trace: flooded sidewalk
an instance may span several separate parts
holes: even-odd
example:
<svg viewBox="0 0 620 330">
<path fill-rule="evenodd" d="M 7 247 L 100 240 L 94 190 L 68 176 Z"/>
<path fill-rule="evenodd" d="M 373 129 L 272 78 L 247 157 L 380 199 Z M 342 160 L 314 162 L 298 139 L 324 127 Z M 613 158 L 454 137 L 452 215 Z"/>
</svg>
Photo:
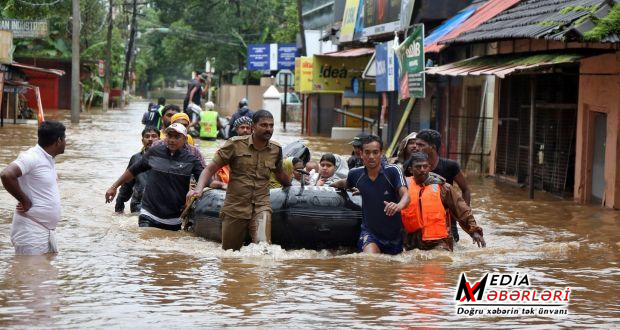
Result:
<svg viewBox="0 0 620 330">
<path fill-rule="evenodd" d="M 495 184 L 491 179 L 470 177 L 474 215 L 484 230 L 487 249 L 478 249 L 463 231 L 454 253 L 434 251 L 410 251 L 398 256 L 373 256 L 332 251 L 283 250 L 277 246 L 250 245 L 237 252 L 222 251 L 219 245 L 186 233 L 138 227 L 137 215 L 115 215 L 113 204 L 104 204 L 104 192 L 125 169 L 131 155 L 140 150 L 140 120 L 147 104 L 135 102 L 124 111 L 83 113 L 79 125 L 68 124 L 68 113 L 47 115 L 62 120 L 67 126 L 67 149 L 56 159 L 62 203 L 62 220 L 57 230 L 60 253 L 52 257 L 16 257 L 10 242 L 10 225 L 16 201 L 0 187 L 0 327 L 100 328 L 105 327 L 216 327 L 233 326 L 256 327 L 401 327 L 424 326 L 455 327 L 510 327 L 528 325 L 574 327 L 613 327 L 620 322 L 620 308 L 616 297 L 620 296 L 620 212 L 592 206 L 579 205 L 537 192 L 537 200 L 529 200 L 525 190 Z M 571 289 L 568 315 L 499 316 L 489 315 L 471 317 L 455 314 L 455 291 L 461 272 L 465 272 L 472 283 L 488 272 L 528 274 L 533 289 Z M 0 129 L 0 167 L 4 167 L 23 151 L 36 144 L 36 126 L 6 126 Z M 326 152 L 348 154 L 350 146 L 345 142 L 312 137 L 306 138 L 314 159 Z M 287 133 L 275 132 L 274 139 L 284 145 L 300 138 L 294 124 Z M 198 141 L 199 146 L 207 160 L 224 141 Z"/>
</svg>

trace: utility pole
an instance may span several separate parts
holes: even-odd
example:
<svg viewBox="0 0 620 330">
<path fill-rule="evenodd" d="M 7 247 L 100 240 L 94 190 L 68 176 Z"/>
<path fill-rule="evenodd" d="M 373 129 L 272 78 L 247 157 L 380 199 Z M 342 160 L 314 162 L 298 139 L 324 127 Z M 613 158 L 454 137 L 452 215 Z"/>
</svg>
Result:
<svg viewBox="0 0 620 330">
<path fill-rule="evenodd" d="M 103 110 L 104 112 L 108 110 L 109 102 L 110 85 L 111 73 L 111 67 L 112 57 L 111 53 L 112 43 L 113 21 L 112 14 L 113 16 L 113 0 L 109 0 L 108 22 L 107 39 L 106 43 L 105 60 L 105 75 L 104 82 L 103 105 Z"/>
<path fill-rule="evenodd" d="M 302 2 L 301 0 L 297 0 L 297 7 L 299 23 L 299 28 L 301 40 L 301 50 L 300 52 L 301 56 L 306 56 L 306 43 L 304 29 L 303 21 L 302 8 Z"/>
<path fill-rule="evenodd" d="M 72 58 L 71 93 L 71 123 L 79 123 L 80 115 L 80 88 L 79 84 L 80 70 L 80 48 L 79 50 L 81 20 L 80 17 L 80 7 L 79 0 L 72 0 Z"/>
<path fill-rule="evenodd" d="M 132 0 L 132 16 L 130 32 L 130 37 L 126 51 L 125 60 L 125 65 L 123 77 L 121 96 L 121 108 L 124 108 L 125 98 L 125 92 L 127 88 L 127 82 L 129 78 L 129 74 L 130 64 L 132 58 L 133 48 L 135 36 L 137 29 L 137 0 Z"/>
</svg>

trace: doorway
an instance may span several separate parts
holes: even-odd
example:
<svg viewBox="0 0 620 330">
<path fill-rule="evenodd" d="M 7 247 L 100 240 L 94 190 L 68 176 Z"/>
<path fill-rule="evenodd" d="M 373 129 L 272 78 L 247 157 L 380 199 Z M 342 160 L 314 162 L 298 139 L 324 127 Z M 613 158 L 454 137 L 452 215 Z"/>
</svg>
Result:
<svg viewBox="0 0 620 330">
<path fill-rule="evenodd" d="M 593 135 L 594 135 L 592 159 L 592 172 L 591 180 L 592 184 L 591 189 L 591 203 L 601 204 L 604 198 L 605 186 L 605 180 L 604 176 L 605 170 L 605 160 L 606 138 L 607 114 L 600 112 L 593 112 Z"/>
</svg>

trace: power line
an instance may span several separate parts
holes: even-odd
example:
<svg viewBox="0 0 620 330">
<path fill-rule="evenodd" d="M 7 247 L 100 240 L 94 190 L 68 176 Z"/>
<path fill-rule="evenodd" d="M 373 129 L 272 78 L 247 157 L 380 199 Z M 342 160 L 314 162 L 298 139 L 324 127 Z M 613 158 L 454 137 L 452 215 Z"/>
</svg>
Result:
<svg viewBox="0 0 620 330">
<path fill-rule="evenodd" d="M 52 6 L 60 2 L 62 0 L 55 0 L 50 2 L 44 3 L 33 3 L 23 0 L 16 0 L 19 2 L 26 5 L 35 7 L 40 6 Z"/>
</svg>

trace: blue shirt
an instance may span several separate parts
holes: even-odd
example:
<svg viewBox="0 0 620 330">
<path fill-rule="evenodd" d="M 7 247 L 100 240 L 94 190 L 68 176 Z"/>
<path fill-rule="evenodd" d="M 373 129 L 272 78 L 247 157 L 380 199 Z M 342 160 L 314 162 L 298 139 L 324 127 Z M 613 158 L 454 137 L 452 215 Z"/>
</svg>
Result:
<svg viewBox="0 0 620 330">
<path fill-rule="evenodd" d="M 395 165 L 382 165 L 377 177 L 373 182 L 369 177 L 365 167 L 354 168 L 348 173 L 347 180 L 347 184 L 348 188 L 357 188 L 360 192 L 362 199 L 362 209 L 363 217 L 362 226 L 374 236 L 383 241 L 393 241 L 402 239 L 401 234 L 402 224 L 400 212 L 392 216 L 387 216 L 384 211 L 385 206 L 384 201 L 397 203 L 401 200 L 398 192 L 401 187 L 407 187 L 406 182 L 399 167 Z"/>
</svg>

